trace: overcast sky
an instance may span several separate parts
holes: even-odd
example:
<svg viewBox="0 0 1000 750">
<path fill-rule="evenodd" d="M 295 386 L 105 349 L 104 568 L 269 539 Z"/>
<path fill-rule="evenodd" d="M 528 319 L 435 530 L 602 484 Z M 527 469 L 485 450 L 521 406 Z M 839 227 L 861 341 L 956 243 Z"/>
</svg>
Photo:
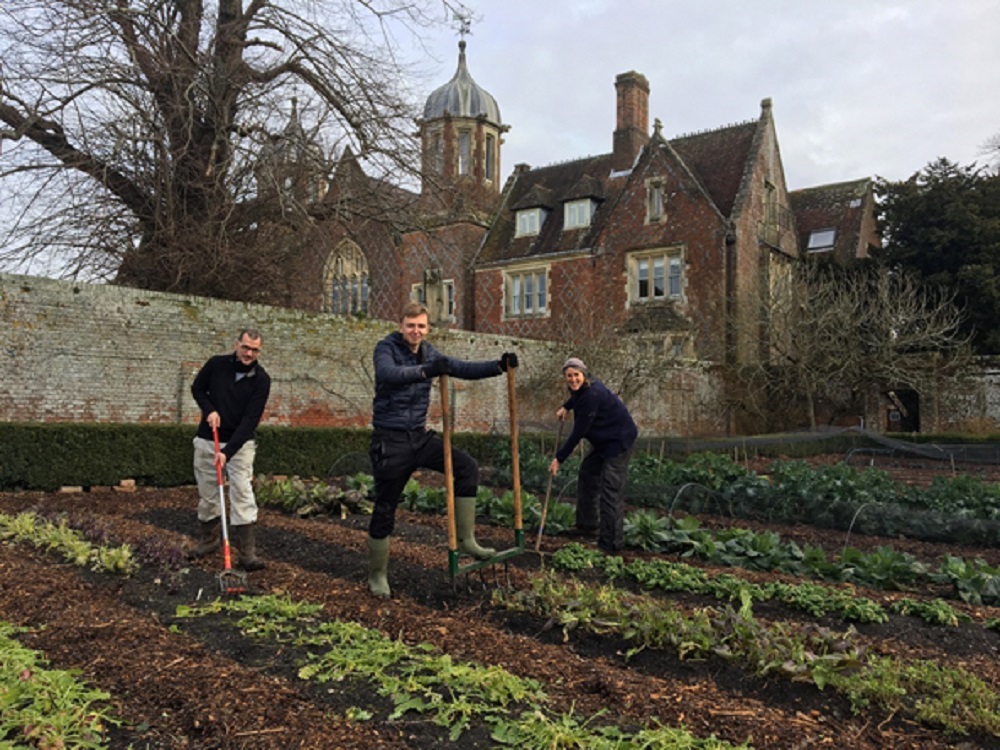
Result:
<svg viewBox="0 0 1000 750">
<path fill-rule="evenodd" d="M 987 140 L 1000 132 L 1000 0 L 519 0 L 466 0 L 478 16 L 467 39 L 467 61 L 474 80 L 497 99 L 504 123 L 510 126 L 502 151 L 502 173 L 505 178 L 518 162 L 539 166 L 611 151 L 615 117 L 615 75 L 634 69 L 650 82 L 650 128 L 658 117 L 668 138 L 759 118 L 761 99 L 771 98 L 786 177 L 791 190 L 874 175 L 901 181 L 940 156 L 963 165 L 985 160 L 980 151 Z M 432 64 L 432 89 L 450 79 L 457 65 L 458 31 L 441 30 L 427 39 L 439 62 Z"/>
</svg>

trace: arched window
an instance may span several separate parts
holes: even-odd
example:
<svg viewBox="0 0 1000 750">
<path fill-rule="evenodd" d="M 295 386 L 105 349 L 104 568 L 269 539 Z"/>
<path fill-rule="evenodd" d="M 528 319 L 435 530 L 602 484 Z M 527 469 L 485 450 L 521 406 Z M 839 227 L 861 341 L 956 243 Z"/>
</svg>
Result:
<svg viewBox="0 0 1000 750">
<path fill-rule="evenodd" d="M 369 296 L 369 274 L 366 260 L 359 246 L 350 240 L 344 240 L 328 257 L 324 274 L 324 285 L 327 311 L 334 314 L 349 315 L 367 315 Z"/>
</svg>

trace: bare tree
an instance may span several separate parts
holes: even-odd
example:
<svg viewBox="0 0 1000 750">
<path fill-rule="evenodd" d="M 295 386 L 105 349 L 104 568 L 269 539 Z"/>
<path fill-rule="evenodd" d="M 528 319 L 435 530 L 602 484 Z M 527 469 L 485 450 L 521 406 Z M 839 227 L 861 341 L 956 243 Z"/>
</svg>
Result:
<svg viewBox="0 0 1000 750">
<path fill-rule="evenodd" d="M 832 415 L 858 406 L 858 400 L 873 388 L 909 388 L 927 393 L 936 380 L 958 372 L 968 356 L 968 338 L 961 333 L 962 313 L 951 292 L 923 285 L 911 276 L 880 267 L 844 267 L 807 262 L 799 265 L 783 282 L 772 285 L 759 320 L 733 323 L 754 336 L 762 353 L 758 361 L 728 368 L 734 402 L 769 429 L 785 428 L 795 412 L 805 413 L 812 428 L 816 427 L 821 406 Z"/>
<path fill-rule="evenodd" d="M 276 0 L 11 0 L 0 5 L 0 155 L 0 187 L 18 208 L 1 240 L 0 262 L 9 266 L 54 256 L 65 274 L 118 281 L 147 288 L 259 301 L 262 287 L 287 272 L 289 242 L 275 242 L 276 232 L 258 232 L 262 222 L 275 222 L 299 233 L 316 219 L 315 196 L 333 155 L 349 149 L 375 177 L 413 178 L 419 163 L 418 144 L 413 136 L 414 100 L 405 86 L 413 77 L 401 54 L 402 40 L 419 40 L 419 31 L 465 10 L 453 0 Z M 262 174 L 262 157 L 290 160 L 313 176 Z M 292 101 L 301 101 L 299 129 L 288 127 Z"/>
<path fill-rule="evenodd" d="M 988 139 L 980 148 L 980 153 L 988 158 L 988 162 L 993 168 L 995 174 L 1000 174 L 1000 133 L 996 133 Z"/>
</svg>

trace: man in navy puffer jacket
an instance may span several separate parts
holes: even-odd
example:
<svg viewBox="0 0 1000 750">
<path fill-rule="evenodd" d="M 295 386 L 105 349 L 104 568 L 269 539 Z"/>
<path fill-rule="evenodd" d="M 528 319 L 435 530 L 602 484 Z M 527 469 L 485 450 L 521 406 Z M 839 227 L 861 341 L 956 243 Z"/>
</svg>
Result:
<svg viewBox="0 0 1000 750">
<path fill-rule="evenodd" d="M 369 528 L 369 587 L 375 596 L 388 597 L 390 593 L 387 577 L 390 537 L 394 529 L 395 511 L 406 484 L 415 470 L 423 468 L 444 472 L 444 446 L 440 435 L 425 428 L 433 378 L 445 373 L 467 381 L 495 377 L 518 365 L 516 353 L 504 353 L 499 360 L 472 362 L 446 357 L 424 339 L 430 328 L 427 308 L 414 302 L 404 309 L 399 329 L 381 340 L 374 349 L 375 393 L 373 404 L 373 432 L 370 453 L 375 483 L 375 504 Z M 460 550 L 480 559 L 492 557 L 496 550 L 481 547 L 474 538 L 475 501 L 478 490 L 478 464 L 465 452 L 452 447 L 452 463 L 454 478 L 456 528 Z"/>
</svg>

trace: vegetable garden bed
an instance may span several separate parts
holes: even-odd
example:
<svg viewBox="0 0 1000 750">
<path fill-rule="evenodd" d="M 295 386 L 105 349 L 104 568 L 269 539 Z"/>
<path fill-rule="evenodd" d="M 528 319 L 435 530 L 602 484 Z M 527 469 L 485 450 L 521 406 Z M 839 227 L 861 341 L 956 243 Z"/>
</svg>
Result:
<svg viewBox="0 0 1000 750">
<path fill-rule="evenodd" d="M 999 608 L 963 602 L 944 585 L 886 589 L 830 583 L 771 571 L 712 566 L 692 558 L 630 550 L 618 562 L 592 555 L 593 546 L 569 537 L 546 537 L 542 556 L 530 551 L 514 559 L 500 597 L 492 579 L 473 576 L 454 590 L 448 575 L 444 518 L 401 510 L 390 563 L 391 601 L 374 600 L 366 591 L 365 515 L 304 517 L 263 509 L 257 542 L 268 569 L 249 575 L 256 596 L 219 600 L 215 578 L 220 561 L 210 558 L 188 567 L 178 552 L 190 537 L 197 492 L 187 487 L 126 493 L 97 489 L 82 495 L 25 492 L 0 495 L 0 514 L 22 525 L 0 545 L 0 621 L 19 628 L 11 637 L 41 658 L 15 676 L 23 685 L 50 669 L 89 688 L 92 701 L 79 716 L 86 728 L 62 746 L 46 735 L 45 721 L 55 724 L 56 707 L 28 713 L 16 730 L 0 724 L 0 746 L 146 748 L 425 748 L 429 747 L 680 748 L 979 748 L 1000 747 Z M 851 535 L 851 546 L 868 553 L 889 546 L 933 568 L 950 557 L 1000 565 L 1000 550 Z M 838 554 L 846 544 L 844 532 L 698 516 L 703 529 L 748 528 Z M 95 548 L 70 551 L 55 532 L 63 519 Z M 480 540 L 509 547 L 511 531 L 482 525 Z M 124 543 L 133 551 L 130 561 L 110 553 Z M 16 694 L 0 682 L 0 705 Z M 901 674 L 910 693 L 899 696 Z"/>
</svg>

